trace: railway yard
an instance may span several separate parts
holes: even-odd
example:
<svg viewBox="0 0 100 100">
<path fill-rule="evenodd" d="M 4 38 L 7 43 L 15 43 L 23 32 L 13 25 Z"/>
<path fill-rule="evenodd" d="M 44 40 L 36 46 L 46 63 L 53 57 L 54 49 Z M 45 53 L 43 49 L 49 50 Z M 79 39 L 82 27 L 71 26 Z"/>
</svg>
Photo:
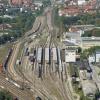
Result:
<svg viewBox="0 0 100 100">
<path fill-rule="evenodd" d="M 66 65 L 62 59 L 62 55 L 63 49 L 60 45 L 56 36 L 56 33 L 54 29 L 53 28 L 53 22 L 51 21 L 52 17 L 52 9 L 49 8 L 49 10 L 47 9 L 44 14 L 43 16 L 37 17 L 37 18 L 33 26 L 32 30 L 26 33 L 24 37 L 15 42 L 13 46 L 10 50 L 6 60 L 4 64 L 4 68 L 6 75 L 5 81 L 9 82 L 5 84 L 16 86 L 15 87 L 15 90 L 17 91 L 12 90 L 12 88 L 10 85 L 11 89 L 11 91 L 9 87 L 8 89 L 11 93 L 18 94 L 15 96 L 19 97 L 19 100 L 35 100 L 35 98 L 39 96 L 42 100 L 74 100 L 71 92 L 68 85 L 66 88 L 67 76 Z M 25 95 L 26 92 L 28 94 L 30 95 Z M 24 90 L 25 92 L 24 94 L 23 92 Z M 22 46 L 23 48 L 20 47 Z"/>
<path fill-rule="evenodd" d="M 100 33 L 100 9 L 98 0 L 9 0 L 9 3 L 6 4 L 5 0 L 0 0 L 0 100 L 100 100 Z M 13 4 L 17 2 L 19 4 Z"/>
</svg>

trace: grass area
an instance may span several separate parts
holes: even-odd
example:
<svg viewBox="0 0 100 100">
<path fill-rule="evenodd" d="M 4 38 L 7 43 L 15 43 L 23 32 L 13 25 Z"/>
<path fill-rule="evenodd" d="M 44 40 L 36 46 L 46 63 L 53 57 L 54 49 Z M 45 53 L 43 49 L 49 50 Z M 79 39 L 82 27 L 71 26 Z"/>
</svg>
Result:
<svg viewBox="0 0 100 100">
<path fill-rule="evenodd" d="M 69 70 L 70 75 L 71 77 L 74 76 L 79 77 L 78 66 L 74 64 L 70 64 L 68 68 Z"/>
<path fill-rule="evenodd" d="M 3 62 L 5 59 L 7 55 L 9 50 L 12 46 L 11 42 L 10 44 L 5 44 L 7 45 L 0 46 L 0 63 L 4 63 Z"/>
<path fill-rule="evenodd" d="M 80 100 L 91 100 L 87 97 L 85 97 L 83 92 L 82 88 L 79 88 L 79 83 L 72 83 L 73 88 L 77 95 L 78 94 L 80 96 Z"/>
<path fill-rule="evenodd" d="M 53 11 L 53 13 L 54 17 L 53 15 L 54 19 L 53 17 L 55 26 L 58 26 L 56 27 L 60 28 L 60 30 L 65 31 L 65 27 L 63 23 L 62 22 L 62 17 L 59 16 L 58 12 L 58 8 L 55 8 Z"/>
<path fill-rule="evenodd" d="M 17 57 L 17 59 L 21 59 L 20 58 L 23 52 L 24 44 L 23 42 L 20 46 L 19 51 Z"/>
</svg>

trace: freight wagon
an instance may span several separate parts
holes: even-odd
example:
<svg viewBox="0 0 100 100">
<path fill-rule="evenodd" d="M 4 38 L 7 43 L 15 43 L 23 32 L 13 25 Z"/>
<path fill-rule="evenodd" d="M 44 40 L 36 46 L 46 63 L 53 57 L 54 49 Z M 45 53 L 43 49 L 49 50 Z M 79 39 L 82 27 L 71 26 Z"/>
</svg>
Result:
<svg viewBox="0 0 100 100">
<path fill-rule="evenodd" d="M 10 58 L 13 51 L 12 47 L 9 51 L 7 56 L 3 64 L 4 70 L 6 70 L 8 66 L 8 62 Z"/>
</svg>

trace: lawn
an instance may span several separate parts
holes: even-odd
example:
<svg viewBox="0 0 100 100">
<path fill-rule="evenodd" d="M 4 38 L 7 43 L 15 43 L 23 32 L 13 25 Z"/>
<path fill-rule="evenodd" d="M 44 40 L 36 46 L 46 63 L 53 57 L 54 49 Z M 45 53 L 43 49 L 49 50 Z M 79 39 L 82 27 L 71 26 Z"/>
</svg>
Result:
<svg viewBox="0 0 100 100">
<path fill-rule="evenodd" d="M 12 46 L 11 42 L 10 44 L 1 45 L 0 48 L 0 63 L 4 63 L 3 62 L 5 59 L 7 55 L 9 50 Z"/>
</svg>

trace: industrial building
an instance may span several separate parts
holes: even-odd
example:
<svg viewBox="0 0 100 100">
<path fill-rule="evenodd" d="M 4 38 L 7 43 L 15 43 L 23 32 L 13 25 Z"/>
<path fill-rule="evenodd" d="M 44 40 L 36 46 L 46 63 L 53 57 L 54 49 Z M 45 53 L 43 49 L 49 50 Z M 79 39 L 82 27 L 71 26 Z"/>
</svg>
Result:
<svg viewBox="0 0 100 100">
<path fill-rule="evenodd" d="M 42 48 L 38 48 L 37 51 L 37 62 L 40 63 L 41 63 L 42 53 Z"/>
<path fill-rule="evenodd" d="M 100 50 L 98 51 L 97 51 L 92 55 L 90 55 L 88 59 L 90 63 L 93 62 L 100 63 Z"/>
<path fill-rule="evenodd" d="M 86 3 L 86 0 L 78 0 L 78 5 L 82 5 Z"/>
<path fill-rule="evenodd" d="M 91 81 L 91 74 L 88 73 L 88 75 L 86 70 L 85 70 L 80 70 L 79 73 L 80 78 L 83 91 L 85 97 L 86 96 L 90 98 L 93 98 L 94 97 L 97 90 L 97 88 L 95 83 L 92 79 Z"/>
<path fill-rule="evenodd" d="M 65 62 L 69 63 L 70 62 L 76 62 L 76 50 L 74 49 L 65 49 Z"/>
<path fill-rule="evenodd" d="M 83 81 L 82 82 L 82 86 L 84 95 L 90 98 L 92 97 L 93 98 L 94 97 L 97 90 L 97 88 L 94 82 L 93 81 L 85 80 Z"/>
<path fill-rule="evenodd" d="M 95 55 L 90 55 L 88 59 L 89 61 L 89 63 L 94 62 L 95 62 Z"/>
<path fill-rule="evenodd" d="M 56 48 L 52 48 L 53 58 L 53 60 L 56 64 L 57 62 L 57 52 Z"/>
<path fill-rule="evenodd" d="M 95 54 L 96 58 L 96 62 L 99 63 L 100 61 L 100 51 L 96 51 L 96 56 Z"/>
<path fill-rule="evenodd" d="M 94 46 L 100 46 L 100 37 L 82 37 L 82 42 L 81 40 L 82 43 L 81 44 L 83 49 L 87 49 Z"/>
<path fill-rule="evenodd" d="M 45 48 L 45 60 L 48 64 L 49 63 L 49 59 L 50 53 L 50 48 Z"/>
</svg>

